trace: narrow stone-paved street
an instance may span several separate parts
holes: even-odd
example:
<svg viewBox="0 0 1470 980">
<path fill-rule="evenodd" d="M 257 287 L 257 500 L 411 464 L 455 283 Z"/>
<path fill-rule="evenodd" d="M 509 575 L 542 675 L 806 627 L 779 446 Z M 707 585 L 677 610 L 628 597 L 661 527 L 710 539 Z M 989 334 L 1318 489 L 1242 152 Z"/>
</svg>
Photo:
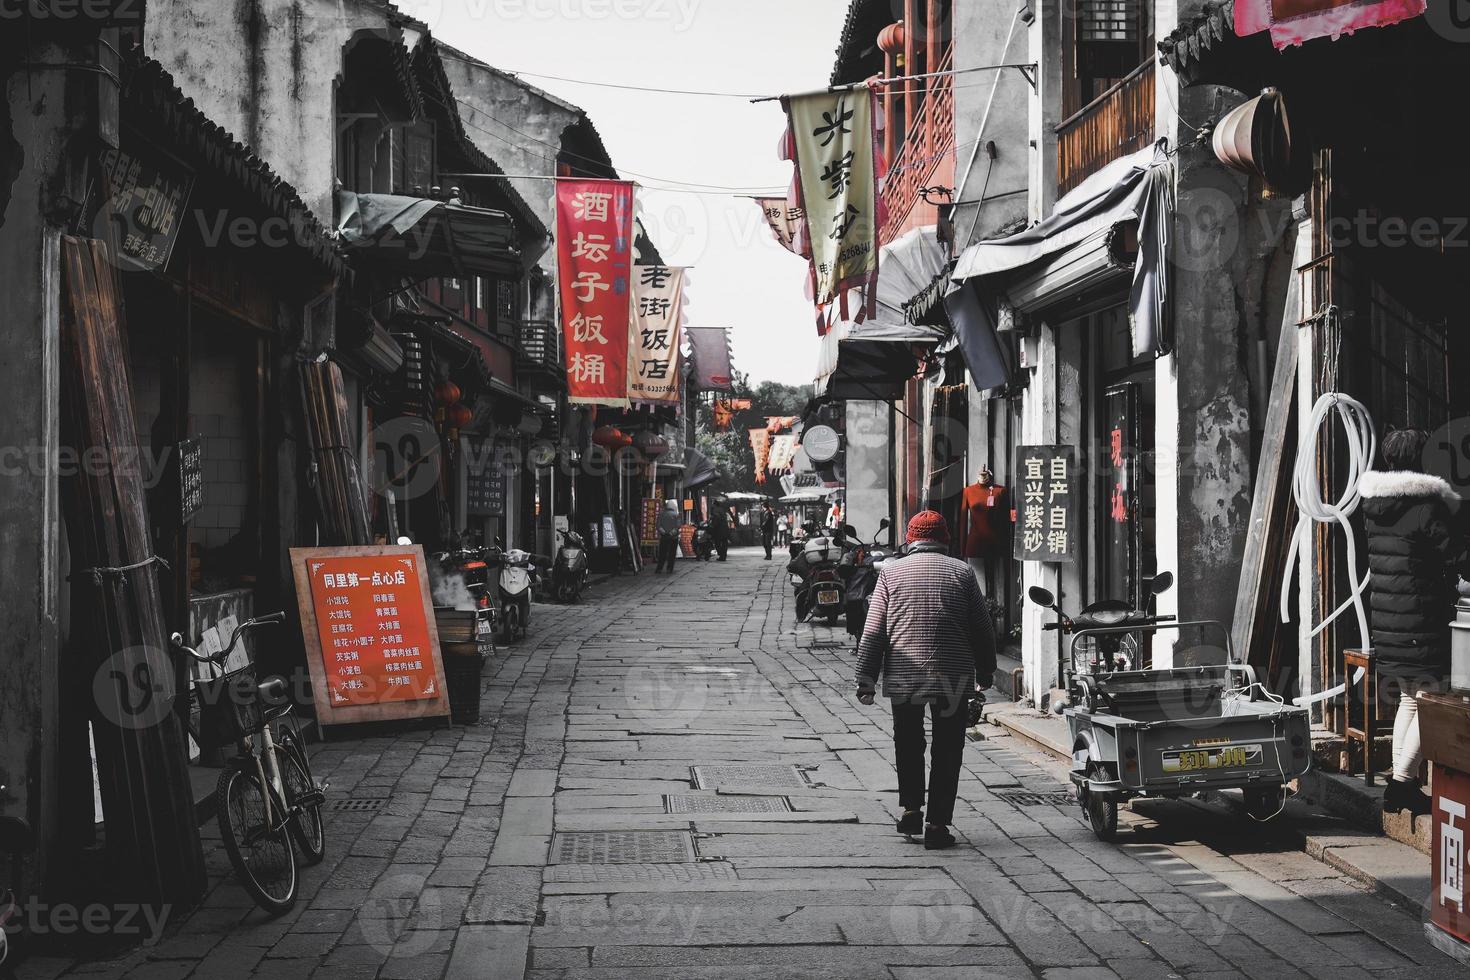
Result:
<svg viewBox="0 0 1470 980">
<path fill-rule="evenodd" d="M 301 900 L 291 914 L 269 921 L 232 880 L 221 849 L 209 851 L 214 886 L 204 907 L 173 925 L 164 939 L 113 961 L 80 965 L 33 958 L 21 977 L 247 978 L 664 978 L 901 978 L 1404 977 L 1454 976 L 1461 969 L 1427 947 L 1417 910 L 1397 909 L 1225 809 L 1201 804 L 1141 805 L 1118 845 L 1098 843 L 1067 802 L 1063 767 L 992 727 L 968 746 L 956 820 L 959 848 L 930 852 L 894 833 L 896 786 L 886 709 L 860 706 L 851 690 L 851 643 L 843 631 L 795 624 L 783 563 L 742 549 L 725 564 L 681 561 L 675 575 L 624 577 L 601 584 L 577 607 L 537 606 L 529 639 L 503 652 L 487 681 L 481 726 L 420 731 L 319 745 L 313 760 L 332 785 L 328 861 L 304 872 Z"/>
</svg>

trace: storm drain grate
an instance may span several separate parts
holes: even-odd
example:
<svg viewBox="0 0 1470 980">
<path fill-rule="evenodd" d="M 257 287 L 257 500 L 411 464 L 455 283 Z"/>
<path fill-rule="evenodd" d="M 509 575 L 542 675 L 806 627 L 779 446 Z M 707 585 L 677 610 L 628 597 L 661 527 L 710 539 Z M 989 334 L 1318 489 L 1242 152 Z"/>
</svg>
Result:
<svg viewBox="0 0 1470 980">
<path fill-rule="evenodd" d="M 665 799 L 666 811 L 671 814 L 694 813 L 737 812 L 761 813 L 791 812 L 791 806 L 786 797 L 746 795 L 709 796 L 683 795 L 667 795 Z"/>
<path fill-rule="evenodd" d="M 1051 806 L 1066 806 L 1073 805 L 1076 801 L 1070 793 L 1065 791 L 1051 792 L 1009 791 L 996 793 L 997 797 L 1018 807 Z"/>
<path fill-rule="evenodd" d="M 698 863 L 593 865 L 555 865 L 547 868 L 543 880 L 549 883 L 652 882 L 682 883 L 733 880 L 738 878 L 732 865 L 726 862 L 702 862 Z"/>
<path fill-rule="evenodd" d="M 701 789 L 714 789 L 724 785 L 753 786 L 769 786 L 793 788 L 809 788 L 809 784 L 800 771 L 793 766 L 767 765 L 708 765 L 692 767 L 695 787 Z"/>
<path fill-rule="evenodd" d="M 376 812 L 389 802 L 389 798 L 336 798 L 328 801 L 327 810 L 337 812 Z"/>
<path fill-rule="evenodd" d="M 687 832 L 648 831 L 644 832 L 573 832 L 556 834 L 553 847 L 553 863 L 588 865 L 623 865 L 692 862 L 696 859 L 692 839 Z"/>
</svg>

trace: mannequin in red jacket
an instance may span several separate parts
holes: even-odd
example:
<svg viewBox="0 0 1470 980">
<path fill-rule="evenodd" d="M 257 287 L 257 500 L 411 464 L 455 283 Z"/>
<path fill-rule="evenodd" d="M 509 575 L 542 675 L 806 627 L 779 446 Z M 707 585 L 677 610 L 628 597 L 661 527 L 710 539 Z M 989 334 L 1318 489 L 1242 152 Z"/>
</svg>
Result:
<svg viewBox="0 0 1470 980">
<path fill-rule="evenodd" d="M 963 489 L 960 522 L 961 556 L 976 565 L 981 560 L 997 555 L 1005 545 L 1005 536 L 1010 520 L 1005 488 L 994 485 L 993 475 L 987 464 L 982 464 L 975 482 Z"/>
</svg>

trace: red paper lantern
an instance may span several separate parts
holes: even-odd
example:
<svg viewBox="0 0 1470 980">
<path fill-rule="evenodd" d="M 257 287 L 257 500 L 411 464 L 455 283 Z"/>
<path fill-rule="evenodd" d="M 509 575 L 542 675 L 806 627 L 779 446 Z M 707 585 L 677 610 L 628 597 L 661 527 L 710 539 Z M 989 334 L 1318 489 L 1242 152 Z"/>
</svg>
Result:
<svg viewBox="0 0 1470 980">
<path fill-rule="evenodd" d="M 616 449 L 631 445 L 633 441 L 631 436 L 627 435 L 615 426 L 601 426 L 592 433 L 592 442 L 609 449 Z"/>
<path fill-rule="evenodd" d="M 460 387 L 452 381 L 446 380 L 439 383 L 436 387 L 435 392 L 437 400 L 442 404 L 446 406 L 456 405 L 460 402 L 462 395 Z"/>
<path fill-rule="evenodd" d="M 905 50 L 906 36 L 905 28 L 903 22 L 897 22 L 882 29 L 879 34 L 877 40 L 878 47 L 884 52 L 901 58 Z"/>
<path fill-rule="evenodd" d="M 474 414 L 472 410 L 463 404 L 455 404 L 448 409 L 447 418 L 451 426 L 457 429 L 465 428 L 473 420 Z"/>
</svg>

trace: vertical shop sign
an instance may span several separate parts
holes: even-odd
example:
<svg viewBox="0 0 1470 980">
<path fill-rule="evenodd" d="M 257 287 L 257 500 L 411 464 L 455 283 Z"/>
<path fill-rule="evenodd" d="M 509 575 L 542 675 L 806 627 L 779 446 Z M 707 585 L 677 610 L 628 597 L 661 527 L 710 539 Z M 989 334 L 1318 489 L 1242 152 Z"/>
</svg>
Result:
<svg viewBox="0 0 1470 980">
<path fill-rule="evenodd" d="M 449 713 L 437 632 L 422 548 L 418 546 L 362 546 L 335 548 L 295 548 L 290 551 L 318 720 L 322 725 L 441 716 Z"/>
<path fill-rule="evenodd" d="M 1075 535 L 1077 531 L 1077 502 L 1079 498 L 1075 452 L 1068 445 L 1018 446 L 1016 471 L 1019 483 L 1019 532 L 1015 538 L 1015 558 L 1022 561 L 1075 562 Z"/>
<path fill-rule="evenodd" d="M 655 265 L 635 266 L 629 339 L 628 394 L 631 401 L 678 404 L 680 400 L 680 349 L 685 269 Z"/>
<path fill-rule="evenodd" d="M 180 505 L 180 522 L 188 524 L 203 506 L 204 486 L 202 448 L 200 440 L 195 436 L 181 441 L 178 446 L 178 453 Z"/>
<path fill-rule="evenodd" d="M 557 264 L 566 357 L 568 399 L 571 403 L 628 407 L 628 348 L 631 292 L 633 220 L 633 184 L 620 180 L 558 181 L 556 214 Z"/>
</svg>

